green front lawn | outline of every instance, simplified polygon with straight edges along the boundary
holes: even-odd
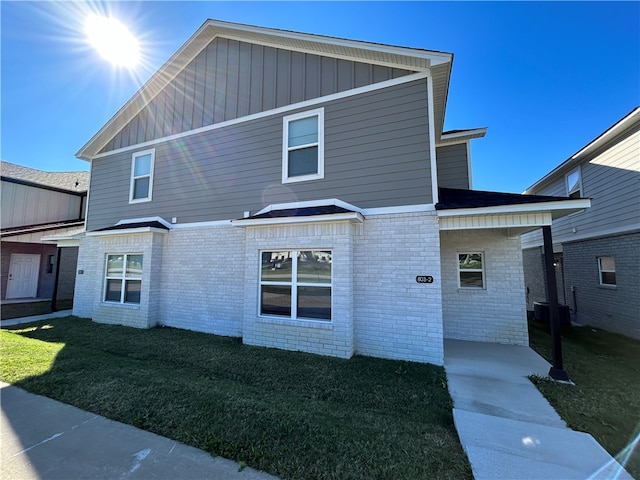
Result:
[[[88,320],[66,317],[0,331],[0,379],[19,387],[157,433],[287,479],[340,479],[469,479],[473,477],[455,430],[443,367],[360,357],[347,360],[241,345],[241,340],[167,328],[144,330],[96,324]]]
[[[565,385],[533,377],[533,382],[572,429],[590,433],[610,454],[617,456],[640,432],[640,341],[589,327],[573,327],[562,331],[562,347],[564,367],[575,386]],[[531,347],[551,362],[551,341],[548,328],[532,322],[529,329]],[[625,467],[634,478],[640,478],[640,444],[631,455]]]

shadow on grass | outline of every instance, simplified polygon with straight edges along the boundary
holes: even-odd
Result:
[[[562,343],[564,366],[575,386],[568,386],[538,379],[533,382],[572,429],[590,433],[610,454],[624,460],[618,455],[636,439],[640,431],[640,341],[631,338],[590,327],[574,327],[562,329]],[[547,359],[551,360],[551,341],[548,325],[529,322],[530,346]],[[625,467],[634,478],[640,478],[640,446],[636,446],[635,450],[628,456]]]
[[[15,385],[121,422],[127,423],[289,479],[334,478],[345,479],[368,478],[471,478],[471,472],[454,427],[443,367],[362,357],[344,360],[301,353],[246,346],[237,339],[166,328],[143,330],[96,324],[88,320],[67,317],[3,332],[3,364],[7,364],[7,337],[21,344],[24,355],[29,358],[46,345],[63,344],[46,372],[13,379]]]

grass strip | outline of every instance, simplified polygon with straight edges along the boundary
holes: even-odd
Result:
[[[562,347],[564,367],[575,386],[565,385],[540,378],[531,379],[571,429],[590,433],[611,455],[616,456],[626,448],[640,432],[640,341],[588,326],[562,329]],[[551,363],[551,341],[548,326],[530,321],[530,346]],[[624,468],[635,478],[640,478],[640,445],[630,455]]]
[[[185,443],[287,479],[376,479],[423,478],[462,479],[473,477],[454,428],[444,369],[433,365],[360,357],[348,360],[242,345],[241,340],[168,328],[145,330],[97,324],[87,320],[68,317],[0,331],[0,379],[22,388]]]

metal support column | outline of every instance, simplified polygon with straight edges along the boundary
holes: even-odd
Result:
[[[550,225],[542,227],[543,233],[546,274],[547,298],[549,305],[550,325],[552,344],[552,367],[550,368],[549,375],[552,379],[563,381],[569,381],[568,375],[563,368],[562,350],[560,328],[560,319],[557,292],[557,288],[554,265],[554,256],[551,229]]]
[[[52,313],[57,311],[57,298],[59,278],[60,272],[61,254],[62,248],[58,247],[57,249],[55,273],[55,277],[50,309]]]

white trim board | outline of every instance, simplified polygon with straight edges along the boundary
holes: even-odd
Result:
[[[421,72],[358,88],[292,104],[257,113],[215,124],[209,125],[137,144],[112,150],[87,157],[79,156],[78,158],[89,161],[117,154],[141,149],[145,149],[166,142],[171,141],[206,132],[271,116],[278,115],[300,109],[318,105],[324,103],[402,84],[426,78],[429,76],[428,72]]]

